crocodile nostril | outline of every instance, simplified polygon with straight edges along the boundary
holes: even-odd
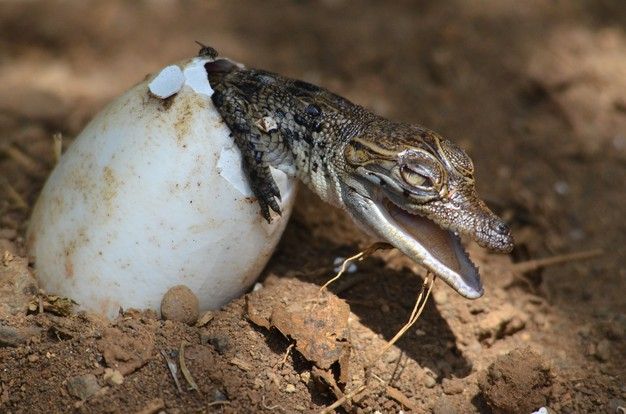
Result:
[[[509,227],[504,223],[502,221],[495,226],[495,231],[501,235],[508,235],[510,231]]]

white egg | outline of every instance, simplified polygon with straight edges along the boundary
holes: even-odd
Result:
[[[247,290],[259,275],[275,248],[287,223],[295,197],[296,182],[277,169],[272,171],[282,194],[282,217],[276,216],[270,225],[264,220],[242,170],[240,153],[230,136],[230,132],[211,102],[211,90],[204,67],[207,58],[195,58],[182,64],[169,66],[155,76],[139,84],[114,101],[94,118],[68,149],[48,179],[33,212],[27,235],[27,243],[41,286],[48,292],[73,298],[83,308],[113,317],[122,308],[149,308],[158,310],[162,296],[172,285],[186,285],[198,296],[201,309],[218,308]]]

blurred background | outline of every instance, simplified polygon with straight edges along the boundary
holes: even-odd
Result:
[[[476,164],[478,189],[491,206],[512,224],[517,243],[512,262],[598,248],[605,250],[601,257],[529,272],[498,300],[514,302],[516,295],[531,294],[548,303],[557,321],[528,324],[544,346],[556,349],[569,341],[591,367],[588,375],[600,381],[593,396],[605,406],[611,398],[624,398],[626,258],[626,2],[618,0],[542,1],[491,0],[360,1],[335,0],[313,1],[58,1],[0,1],[0,226],[6,230],[4,244],[20,253],[20,240],[30,209],[53,163],[51,134],[62,132],[65,147],[104,104],[160,67],[197,54],[196,40],[216,48],[221,54],[246,64],[319,84],[391,119],[421,124],[461,144]],[[311,218],[311,207],[298,208],[286,236],[300,242],[297,226],[310,226],[313,235],[351,226],[304,190],[300,197],[322,212]],[[584,332],[561,332],[554,326],[580,327]]]

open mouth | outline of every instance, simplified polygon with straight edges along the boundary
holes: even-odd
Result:
[[[444,229],[426,217],[408,212],[403,209],[379,192],[375,193],[373,197],[363,196],[349,187],[345,187],[343,191],[342,201],[354,220],[370,233],[391,244],[402,252],[415,262],[425,267],[443,280],[461,295],[470,299],[475,299],[482,296],[483,290],[477,267],[471,262],[457,235],[453,232]]]
[[[469,298],[476,298],[482,296],[483,290],[477,267],[473,264],[461,243],[460,237],[454,232],[444,229],[428,218],[406,211],[387,198],[382,198],[382,211],[397,230],[402,233],[403,238],[409,238],[413,240],[412,252],[416,257],[411,257],[425,266],[443,279],[460,293]]]

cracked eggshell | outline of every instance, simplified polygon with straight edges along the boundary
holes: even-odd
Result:
[[[220,307],[247,290],[258,276],[270,257],[287,223],[295,196],[295,182],[279,170],[272,171],[282,194],[282,217],[275,216],[271,225],[261,218],[258,205],[243,174],[240,153],[210,99],[212,91],[204,71],[205,58],[196,58],[158,74],[139,84],[114,101],[94,118],[68,149],[48,179],[33,212],[27,235],[27,243],[41,286],[48,292],[73,298],[83,308],[113,317],[123,308],[150,308],[158,311],[163,294],[174,285],[186,285],[197,295],[201,310]],[[159,79],[168,73],[175,75],[176,79]]]

